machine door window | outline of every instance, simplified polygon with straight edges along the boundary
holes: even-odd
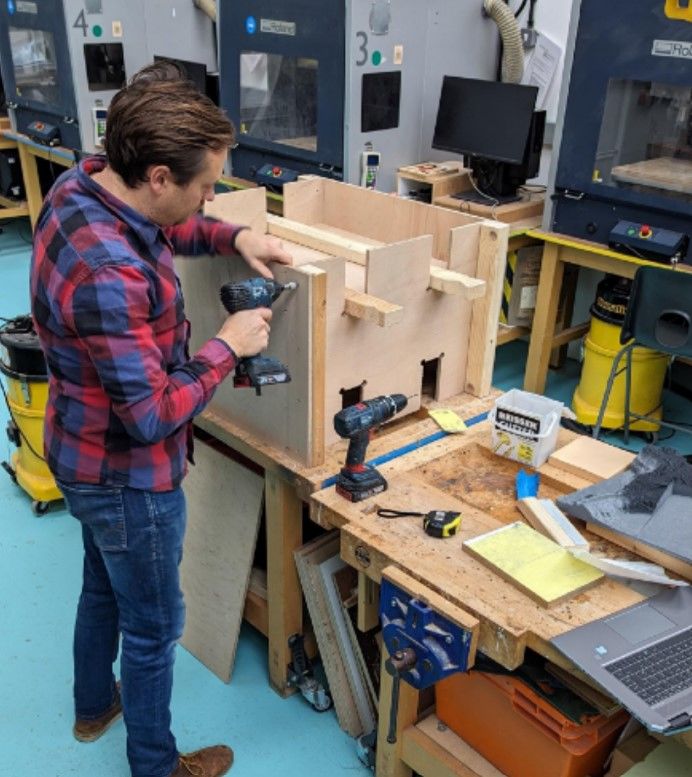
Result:
[[[17,96],[26,99],[49,105],[60,104],[60,93],[57,77],[57,66],[55,44],[52,33],[44,30],[10,27],[10,42]]]
[[[124,51],[122,43],[98,43],[96,44],[84,44],[84,52],[89,90],[94,91],[116,90],[121,88],[126,80],[124,60]]]
[[[692,87],[637,80],[611,79],[608,88],[593,173],[594,183],[614,188],[657,194],[688,202],[692,201]]]
[[[318,63],[316,59],[250,51],[245,51],[240,54],[240,134],[310,152],[317,152],[317,119]]]

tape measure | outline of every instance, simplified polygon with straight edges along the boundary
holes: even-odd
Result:
[[[454,536],[457,532],[461,524],[461,515],[459,512],[439,510],[433,510],[427,513],[407,511],[401,511],[390,509],[378,509],[377,515],[384,518],[415,517],[423,517],[423,528],[426,534],[432,537],[439,538],[448,538]]]

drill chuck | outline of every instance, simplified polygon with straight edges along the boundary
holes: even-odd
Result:
[[[293,282],[282,284],[271,279],[259,278],[253,278],[246,281],[235,283],[226,283],[221,287],[220,294],[222,303],[229,314],[233,314],[240,311],[264,307],[269,308],[284,290],[289,290],[297,288],[297,283]]]

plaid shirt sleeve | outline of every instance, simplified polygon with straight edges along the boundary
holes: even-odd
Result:
[[[231,372],[235,365],[231,350],[219,339],[210,340],[189,360],[169,371],[158,342],[165,336],[175,337],[175,332],[155,332],[151,324],[150,281],[140,268],[124,264],[107,264],[87,273],[76,285],[64,311],[66,322],[85,345],[104,390],[111,400],[113,410],[133,438],[143,443],[153,443],[164,439],[203,409],[211,398],[217,385]]]
[[[171,243],[176,253],[187,256],[210,255],[227,255],[237,253],[235,246],[235,240],[239,232],[247,227],[231,224],[197,214],[182,224],[171,226],[164,229],[164,233]]]

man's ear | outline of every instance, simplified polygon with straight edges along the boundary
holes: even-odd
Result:
[[[173,181],[170,169],[167,165],[153,165],[149,168],[148,175],[148,182],[154,193],[158,194],[162,193]]]

